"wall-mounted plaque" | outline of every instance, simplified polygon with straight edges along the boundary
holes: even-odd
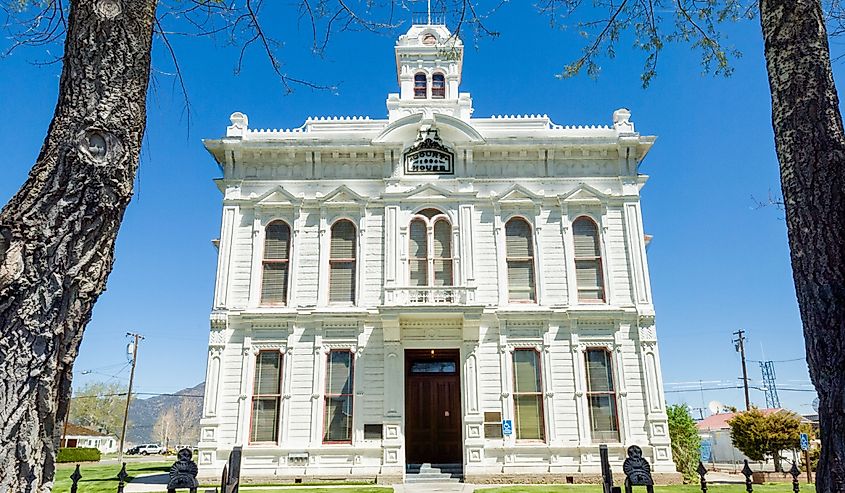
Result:
[[[436,129],[429,129],[424,132],[420,132],[416,143],[405,152],[405,174],[454,174],[454,155],[449,148],[444,145],[440,139]]]

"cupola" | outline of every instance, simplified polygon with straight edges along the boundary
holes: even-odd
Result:
[[[459,118],[468,119],[471,113],[471,101],[468,94],[459,94],[463,56],[463,43],[459,38],[451,33],[444,24],[413,24],[409,30],[398,38],[395,48],[397,75],[400,88],[399,94],[389,94],[388,107],[391,120],[419,112],[430,113],[446,113]]]

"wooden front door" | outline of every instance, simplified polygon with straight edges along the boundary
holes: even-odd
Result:
[[[406,384],[405,401],[406,423],[406,462],[410,464],[433,463],[441,464],[452,463],[462,463],[462,446],[459,359],[459,350],[407,350],[405,361]]]

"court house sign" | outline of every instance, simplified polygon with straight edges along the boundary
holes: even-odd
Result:
[[[420,132],[416,143],[405,152],[405,174],[445,174],[450,175],[454,173],[453,168],[454,157],[452,152],[444,145],[440,139],[436,129],[428,129]]]

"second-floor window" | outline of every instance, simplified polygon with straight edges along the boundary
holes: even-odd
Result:
[[[605,295],[598,229],[596,223],[590,218],[582,216],[573,222],[574,253],[578,299],[582,302],[605,302]]]
[[[414,286],[453,286],[453,256],[451,240],[452,230],[451,224],[443,213],[435,209],[424,209],[415,215],[409,226],[409,285]]]
[[[260,351],[256,357],[250,428],[250,442],[276,442],[278,438],[280,411],[282,354],[278,351]]]
[[[261,304],[284,305],[287,300],[287,294],[289,273],[290,243],[291,236],[289,226],[281,221],[275,221],[266,226],[263,254],[263,265],[261,291]]]
[[[591,425],[592,439],[597,442],[606,441],[619,442],[619,430],[617,413],[616,398],[610,352],[603,348],[592,348],[585,352],[587,376],[587,395]]]
[[[356,246],[356,228],[350,220],[341,220],[334,223],[331,229],[331,238],[329,266],[329,302],[334,303],[354,303],[355,299]]]
[[[353,406],[353,356],[351,350],[330,350],[327,360],[323,436],[323,442],[351,442],[352,432]]]
[[[506,256],[508,279],[508,301],[527,302],[532,302],[536,301],[535,286],[533,244],[531,236],[531,227],[525,219],[519,218],[513,218],[505,224],[506,240]]]

